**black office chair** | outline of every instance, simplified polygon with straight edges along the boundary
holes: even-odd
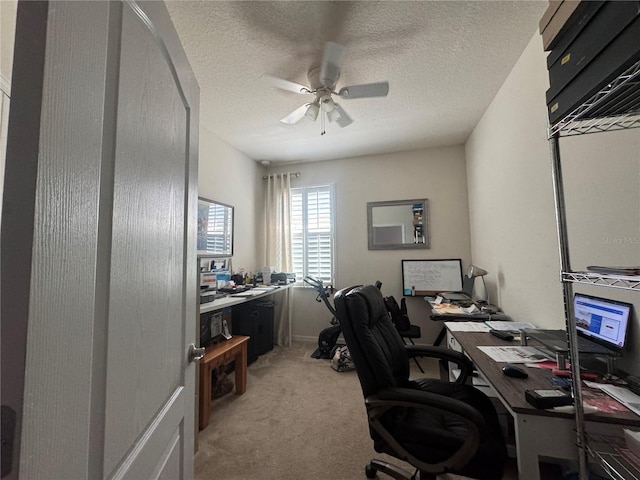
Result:
[[[378,470],[398,479],[417,479],[434,478],[437,473],[451,472],[484,480],[501,479],[506,457],[506,449],[496,412],[489,398],[466,382],[472,371],[471,361],[461,353],[439,347],[404,345],[397,330],[389,319],[381,292],[371,285],[343,289],[335,294],[334,303],[342,330],[360,381],[368,417],[370,434],[377,452],[388,454],[411,464],[416,469],[414,474],[375,458],[365,467],[366,477],[374,478]],[[461,374],[455,383],[434,379],[409,380],[409,357],[426,356],[453,362],[460,366]]]

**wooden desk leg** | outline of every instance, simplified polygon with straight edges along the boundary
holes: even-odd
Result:
[[[201,364],[200,367],[199,412],[199,428],[201,430],[207,427],[209,423],[211,396],[211,370],[210,363],[205,364]]]
[[[238,396],[246,392],[247,375],[247,342],[243,342],[241,346],[240,352],[236,355],[235,360],[235,392]]]

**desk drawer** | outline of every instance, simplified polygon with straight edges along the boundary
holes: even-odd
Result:
[[[447,328],[446,335],[446,346],[448,349],[463,353],[462,348],[457,341],[453,336]],[[459,373],[459,366],[454,363],[448,362],[447,367],[448,368],[449,380],[451,382],[455,382]]]
[[[460,345],[450,332],[447,329],[447,348],[461,353],[463,352],[462,348]]]

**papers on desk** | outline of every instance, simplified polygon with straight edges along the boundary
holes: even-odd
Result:
[[[270,292],[279,288],[278,286],[271,286],[267,287],[257,287],[241,292],[236,293],[232,293],[233,296],[238,297],[251,297],[264,294]]]
[[[510,331],[517,332],[523,329],[535,329],[536,327],[530,323],[524,322],[502,321],[486,321],[485,324],[490,328],[495,330],[504,331]]]
[[[640,415],[640,397],[626,388],[609,384],[602,384],[591,382],[584,382],[590,387],[600,389],[632,411],[637,415]]]
[[[477,348],[489,356],[493,360],[497,362],[516,363],[530,363],[541,362],[549,359],[548,355],[535,347],[527,346],[478,346]]]
[[[438,304],[432,304],[433,310],[438,314],[455,314],[459,315],[461,314],[465,314],[469,315],[477,313],[481,313],[475,304],[468,307],[462,307],[458,305],[451,304],[445,303],[440,303]]]
[[[247,291],[235,293],[231,294],[235,297],[250,297],[259,295],[266,292],[263,291],[247,290]]]
[[[490,328],[484,323],[480,322],[445,322],[445,325],[448,330],[452,332],[489,332]]]

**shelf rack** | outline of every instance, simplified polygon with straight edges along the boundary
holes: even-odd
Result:
[[[578,283],[631,290],[640,292],[640,276],[626,276],[573,271],[570,266],[569,247],[559,141],[560,137],[634,128],[640,127],[640,60],[622,73],[594,95],[548,129],[548,135],[552,160],[552,171],[558,240],[560,257],[566,328],[567,327],[572,378],[580,378],[580,362],[577,344],[577,335],[572,301],[573,295],[573,284]],[[572,388],[575,406],[576,434],[576,444],[578,451],[579,480],[588,480],[587,452],[597,461],[613,479],[631,479],[639,477],[637,470],[632,476],[620,473],[628,468],[620,464],[618,456],[600,449],[601,443],[596,443],[590,447],[587,443],[587,437],[585,429],[581,382],[574,382]]]
[[[640,471],[628,460],[620,453],[620,448],[624,448],[625,444],[623,438],[607,435],[588,435],[588,452],[591,458],[614,480],[640,480]]]
[[[549,139],[557,134],[561,136],[568,136],[640,127],[640,60],[626,70],[610,83],[559,121],[549,128]]]
[[[562,272],[562,281],[600,286],[623,289],[640,291],[640,276],[632,276],[610,275],[599,274],[592,272]]]

